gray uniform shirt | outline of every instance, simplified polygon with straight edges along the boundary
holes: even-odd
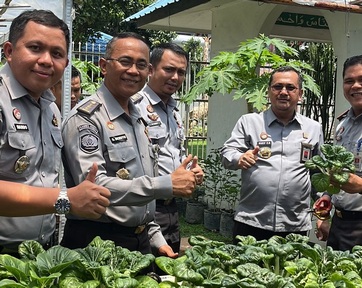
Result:
[[[50,91],[45,92],[37,103],[14,77],[9,66],[6,63],[0,72],[1,81],[0,86],[0,118],[0,179],[40,187],[57,187],[61,156],[61,149],[63,145],[60,128],[61,120],[60,112],[54,102],[55,98]],[[17,249],[17,245],[26,240],[36,240],[43,244],[47,242],[54,231],[55,225],[55,216],[51,215],[24,217],[0,217],[0,244],[10,249]]]
[[[309,172],[300,159],[308,159],[319,152],[319,148],[323,141],[323,137],[321,125],[315,121],[296,113],[295,118],[285,126],[279,122],[271,109],[259,114],[255,113],[243,115],[236,124],[229,139],[225,143],[221,151],[224,166],[229,169],[238,169],[237,165],[240,157],[243,153],[258,146],[264,151],[264,158],[259,155],[256,164],[246,170],[242,170],[242,183],[238,207],[236,213],[235,220],[249,225],[267,230],[281,232],[304,231],[311,229],[311,212],[309,214],[311,185]]]
[[[353,113],[352,109],[350,109],[345,117],[336,128],[335,144],[344,146],[348,150],[355,154],[358,153],[360,158],[362,154],[362,128],[361,130],[362,122],[362,115],[355,117]],[[350,194],[345,192],[341,190],[339,193],[332,195],[332,201],[335,207],[345,210],[350,211],[362,211],[362,195],[358,194]],[[362,176],[362,171],[359,170],[357,164],[356,171],[356,175]]]
[[[111,190],[111,206],[107,208],[106,213],[99,221],[108,222],[115,222],[128,227],[134,227],[151,222],[150,236],[151,244],[156,247],[166,244],[158,226],[153,224],[155,209],[155,199],[172,197],[172,184],[170,175],[154,177],[154,154],[152,146],[147,136],[145,124],[133,103],[129,103],[130,117],[126,114],[117,101],[103,84],[95,94],[83,100],[70,113],[63,125],[64,149],[64,155],[65,179],[68,187],[76,185],[84,180],[93,162],[98,164],[97,183]],[[130,174],[126,177],[122,179],[116,175],[118,170],[123,175]],[[75,219],[73,215],[68,216]]]
[[[176,101],[171,96],[166,106],[164,103],[154,91],[147,85],[140,92],[133,97],[134,102],[139,109],[142,116],[148,124],[148,133],[151,140],[159,145],[158,171],[160,175],[166,175],[172,173],[176,168],[180,166],[182,159],[185,155],[185,152],[183,148],[184,134],[184,129],[181,117],[176,107]]]

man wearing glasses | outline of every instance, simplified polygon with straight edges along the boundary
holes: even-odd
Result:
[[[271,74],[269,82],[268,94],[271,104],[268,110],[258,113],[254,113],[243,115],[236,124],[229,139],[225,143],[221,152],[223,164],[228,169],[242,169],[242,184],[239,201],[234,220],[234,243],[238,242],[235,236],[254,236],[257,240],[268,239],[276,234],[283,237],[291,233],[306,235],[311,228],[310,204],[311,186],[309,170],[304,167],[304,162],[319,152],[319,148],[323,141],[322,127],[319,123],[296,112],[298,102],[302,100],[302,77],[299,71],[287,66],[276,69]]]
[[[84,248],[96,235],[105,240],[112,240],[117,245],[133,251],[139,251],[144,254],[151,253],[151,247],[157,249],[160,254],[173,257],[177,256],[163,238],[160,228],[154,221],[155,207],[155,199],[171,198],[175,196],[188,197],[192,194],[196,183],[194,172],[186,170],[186,166],[193,159],[191,155],[170,175],[155,177],[155,154],[148,136],[146,124],[129,98],[144,87],[149,71],[149,47],[143,38],[138,34],[125,32],[114,37],[107,45],[105,54],[99,63],[104,79],[103,83],[96,93],[80,102],[70,113],[68,117],[64,122],[62,133],[64,137],[64,155],[65,179],[68,186],[73,186],[86,177],[88,162],[96,162],[99,168],[96,178],[98,184],[108,188],[111,192],[110,200],[111,204],[104,216],[97,221],[90,221],[77,217],[68,217],[65,227],[62,245],[69,248]]]

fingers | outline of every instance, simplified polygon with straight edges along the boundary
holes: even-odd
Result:
[[[241,155],[238,164],[239,168],[244,169],[244,170],[248,169],[254,165],[255,165],[258,158],[257,155],[259,151],[259,147],[257,145],[253,150],[249,150],[245,152],[245,153]]]
[[[93,163],[91,169],[90,169],[86,178],[86,180],[88,180],[93,183],[95,183],[95,180],[98,169],[98,167],[96,163]]]
[[[252,152],[253,155],[257,155],[260,149],[259,146],[256,146]]]
[[[190,153],[185,160],[184,158],[184,160],[181,164],[180,166],[184,167],[184,169],[187,169],[187,167],[189,163],[192,159],[192,155]]]
[[[191,165],[190,170],[196,167],[198,163],[198,157],[196,156],[194,156],[192,160],[192,164]]]

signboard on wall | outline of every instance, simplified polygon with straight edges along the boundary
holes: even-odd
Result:
[[[275,24],[280,25],[295,26],[308,28],[321,29],[329,29],[328,25],[324,17],[322,16],[306,14],[292,13],[288,12],[284,12],[282,13],[281,13],[277,20]]]

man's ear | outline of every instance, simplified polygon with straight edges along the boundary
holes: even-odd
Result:
[[[7,59],[11,58],[12,53],[13,49],[13,47],[12,43],[8,42],[5,42],[3,46],[3,51],[6,59],[9,60]]]
[[[152,75],[154,71],[154,68],[152,64],[150,62],[149,67],[149,76],[153,76]]]
[[[299,93],[299,101],[302,103],[304,99],[303,96],[303,92],[305,91],[301,89]]]
[[[104,75],[106,74],[106,70],[107,60],[105,58],[101,57],[98,62],[98,65],[100,69],[102,74]]]

